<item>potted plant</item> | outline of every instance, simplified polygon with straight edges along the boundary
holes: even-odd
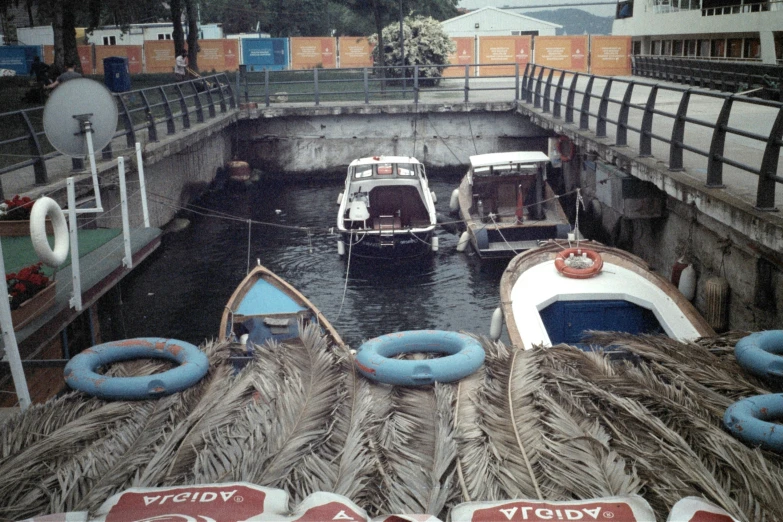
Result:
[[[56,291],[55,282],[43,273],[41,262],[23,268],[16,273],[6,274],[7,289],[12,318],[15,330],[21,329],[53,304]]]
[[[12,199],[4,201],[0,206],[0,236],[22,236],[30,234],[29,220],[34,200],[26,196],[15,195]]]

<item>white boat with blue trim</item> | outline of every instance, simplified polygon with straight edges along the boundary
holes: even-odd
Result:
[[[551,241],[519,255],[510,262],[500,281],[501,309],[509,337],[513,345],[530,349],[538,345],[551,346],[562,343],[580,345],[586,331],[615,331],[636,335],[651,334],[665,335],[682,342],[716,334],[688,300],[668,280],[653,272],[643,260],[627,252],[591,241],[581,241],[578,246],[563,242]]]
[[[434,193],[430,191],[424,165],[415,158],[402,156],[376,156],[354,160],[349,165],[344,189],[338,199],[337,229],[341,236],[337,252],[368,257],[413,257],[437,250],[438,244],[434,231],[437,224]]]

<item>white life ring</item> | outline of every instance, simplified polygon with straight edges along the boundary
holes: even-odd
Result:
[[[40,260],[48,266],[55,268],[63,264],[67,257],[69,250],[69,240],[67,223],[63,212],[56,201],[48,197],[43,197],[36,200],[31,211],[30,220],[30,233],[33,246]],[[48,215],[51,219],[54,231],[55,241],[54,249],[51,248],[47,239],[46,228],[46,219]]]

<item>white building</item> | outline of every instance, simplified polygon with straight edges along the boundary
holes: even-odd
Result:
[[[87,35],[88,43],[99,45],[143,45],[144,41],[157,40],[172,40],[173,24],[169,23],[149,23],[147,24],[135,24],[131,25],[128,32],[124,32],[118,27],[103,27],[94,29],[92,33]],[[201,24],[199,28],[199,39],[223,39],[222,24]],[[183,28],[187,35],[187,26]]]
[[[554,36],[563,26],[494,7],[484,7],[440,23],[444,30],[450,37],[499,36],[512,36],[529,35]]]
[[[54,34],[52,26],[21,27],[17,28],[17,39],[19,45],[53,45],[54,41]]]

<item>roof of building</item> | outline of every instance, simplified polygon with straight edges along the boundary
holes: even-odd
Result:
[[[564,26],[527,16],[491,6],[484,7],[450,19],[441,22],[442,25],[449,25],[452,23],[473,17],[487,10],[496,12],[498,16],[522,19],[526,21],[531,21],[536,23],[550,26],[556,28],[561,28]]]

